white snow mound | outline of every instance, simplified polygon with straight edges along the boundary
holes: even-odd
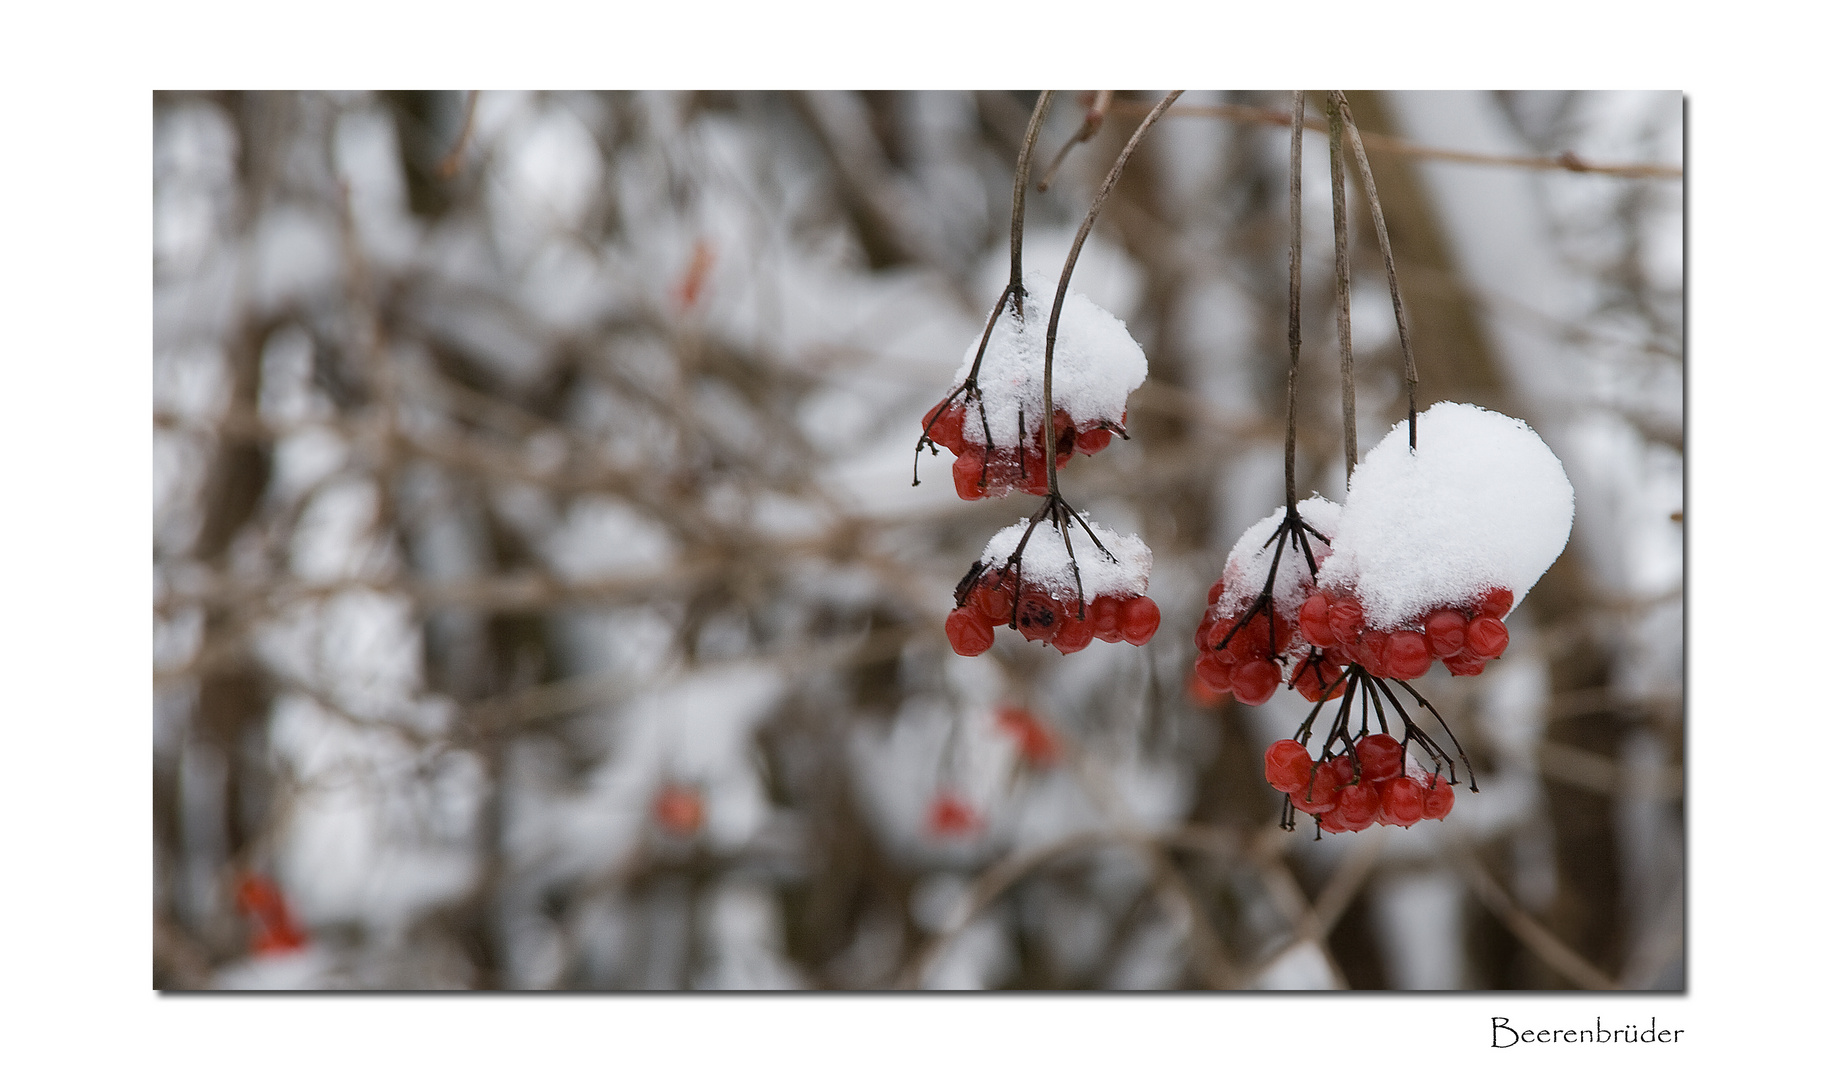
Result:
[[[1258,595],[1268,579],[1270,563],[1275,557],[1276,546],[1268,543],[1285,516],[1285,506],[1247,528],[1229,554],[1222,579],[1226,585],[1214,609],[1220,617],[1237,616]],[[1303,554],[1286,539],[1273,588],[1273,599],[1277,612],[1285,618],[1293,618],[1305,596],[1305,588],[1314,580]],[[1342,508],[1338,504],[1316,495],[1296,505],[1302,519],[1330,539],[1335,536]],[[1317,568],[1330,553],[1331,546],[1308,533],[1307,540]]]
[[[1053,350],[1053,394],[1055,407],[1064,410],[1079,427],[1090,427],[1100,420],[1121,426],[1128,394],[1146,379],[1146,356],[1121,321],[1076,291],[1067,291]],[[1017,318],[1006,303],[992,330],[977,378],[982,395],[993,447],[1021,447],[1021,412],[1026,413],[1028,429],[1043,422],[1045,338],[1057,281],[1036,273],[1025,275],[1026,296],[1022,304],[1023,319]],[[969,345],[954,381],[959,385],[970,373],[980,341],[980,334]],[[972,405],[963,437],[980,446],[984,431]]]
[[[1135,535],[1121,536],[1091,521],[1091,530],[1114,559],[1100,551],[1082,527],[1073,521],[1069,527],[1077,568],[1076,577],[1061,534],[1050,520],[1041,521],[1026,544],[1019,567],[1022,581],[1043,589],[1056,600],[1077,596],[1076,582],[1081,581],[1083,598],[1088,603],[1100,595],[1145,595],[1153,558],[1147,545]],[[980,558],[985,568],[998,569],[1004,566],[1025,533],[1029,523],[1024,520],[993,535]]]
[[[1566,546],[1574,513],[1574,493],[1559,460],[1525,422],[1467,404],[1441,402],[1418,416],[1417,450],[1411,455],[1406,421],[1397,424],[1353,471],[1330,557],[1320,571],[1322,585],[1353,589],[1364,607],[1367,625],[1384,631],[1411,622],[1435,607],[1467,605],[1492,587],[1507,587],[1518,604]]]

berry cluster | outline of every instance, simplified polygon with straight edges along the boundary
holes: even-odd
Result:
[[[1003,496],[1016,490],[1036,495],[1048,494],[1047,472],[1044,454],[1044,424],[1035,422],[1017,447],[990,446],[980,418],[968,410],[966,397],[946,400],[925,415],[924,437],[957,455],[951,472],[958,496],[966,501]],[[1074,452],[1092,456],[1110,443],[1113,430],[1106,421],[1092,420],[1080,425],[1063,409],[1054,410],[1055,467],[1064,467]]]
[[[1265,608],[1244,619],[1250,605],[1226,615],[1214,610],[1225,583],[1221,580],[1213,586],[1208,605],[1194,638],[1199,653],[1196,669],[1197,679],[1214,692],[1233,696],[1246,705],[1258,705],[1268,701],[1283,681],[1280,659],[1294,646],[1293,622]]]
[[[1407,759],[1401,744],[1388,734],[1373,734],[1357,739],[1353,754],[1341,754],[1314,761],[1303,744],[1290,738],[1273,744],[1265,754],[1265,775],[1270,785],[1285,793],[1294,809],[1314,816],[1323,832],[1359,832],[1373,824],[1410,826],[1423,819],[1443,820],[1454,804],[1452,780],[1437,773],[1430,775]]]
[[[1047,642],[1065,655],[1079,651],[1095,640],[1144,645],[1159,628],[1160,612],[1154,601],[1142,594],[1100,593],[1085,604],[1076,593],[1038,586],[1004,566],[982,569],[979,562],[958,592],[958,607],[946,618],[945,632],[955,652],[965,656],[977,656],[992,646],[995,626],[1007,624],[1019,630],[1028,641]]]
[[[1503,655],[1510,635],[1501,618],[1510,611],[1514,600],[1511,590],[1500,587],[1490,589],[1465,608],[1439,607],[1388,631],[1368,627],[1364,609],[1357,597],[1338,589],[1314,590],[1300,606],[1297,616],[1301,638],[1319,650],[1321,671],[1357,664],[1377,678],[1408,680],[1427,674],[1436,658],[1454,675],[1480,675],[1488,661]]]

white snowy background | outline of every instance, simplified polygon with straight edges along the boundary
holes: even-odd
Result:
[[[1511,650],[1477,679],[1422,679],[1479,770],[1448,821],[1323,839],[1274,828],[1281,800],[1261,780],[1261,750],[1296,727],[1305,705],[1288,691],[1254,710],[1189,699],[1193,628],[1232,542],[1281,498],[1285,364],[1287,131],[1215,107],[1283,108],[1282,95],[1190,91],[1143,145],[1084,252],[1073,285],[1123,321],[1148,354],[1148,379],[1129,400],[1129,439],[1065,467],[1065,495],[1108,527],[1147,541],[1162,629],[1147,648],[1099,644],[1067,657],[1003,631],[984,656],[956,657],[941,632],[954,585],[989,540],[1037,500],[957,501],[946,454],[912,463],[913,444],[1005,280],[1012,168],[1032,95],[1001,93],[478,94],[468,127],[466,94],[159,94],[153,128],[154,964],[162,987],[700,989],[1683,988],[1683,181],[1427,158],[1371,145],[1429,402],[1467,400],[1528,421],[1562,460],[1577,502],[1569,549],[1510,619]],[[1683,102],[1674,92],[1353,95],[1360,121],[1423,146],[1518,158],[1680,164]],[[1301,491],[1343,500],[1325,140],[1307,137]],[[1377,248],[1361,215],[1352,225],[1359,439],[1368,450],[1403,416],[1400,362]],[[1029,197],[1027,269],[1054,273],[1098,180],[1153,95],[1122,95],[1097,140],[1073,149],[1050,192]],[[233,885],[246,872],[278,881],[312,942],[289,956],[251,956]],[[1002,704],[1026,705],[1065,737],[1061,764],[1029,769],[991,717]],[[705,820],[691,837],[664,830],[650,809],[665,784],[699,791]],[[981,827],[962,837],[927,832],[929,806],[945,790],[973,806]],[[1069,139],[1083,113],[1066,92],[1045,127],[1042,154]]]

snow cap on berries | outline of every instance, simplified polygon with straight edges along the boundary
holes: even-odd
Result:
[[[1468,404],[1441,402],[1418,416],[1417,451],[1410,453],[1407,422],[1398,423],[1353,471],[1330,557],[1321,569],[1321,585],[1352,590],[1361,602],[1370,628],[1393,629],[1436,607],[1466,607],[1491,588],[1508,588],[1518,603],[1566,547],[1574,512],[1573,490],[1558,459],[1525,422]]]
[[[1238,613],[1259,595],[1268,577],[1269,566],[1276,554],[1276,546],[1268,543],[1287,514],[1283,506],[1245,531],[1229,554],[1222,577],[1224,588],[1215,607],[1218,612],[1228,614]],[[1292,619],[1314,579],[1304,555],[1286,539],[1271,597],[1278,615]],[[1340,505],[1317,495],[1297,504],[1302,520],[1330,539],[1335,536],[1341,511]],[[1327,543],[1308,533],[1307,540],[1316,568],[1329,552]]]
[[[1077,568],[1075,578],[1063,537],[1051,520],[1043,520],[1035,528],[1022,553],[1020,578],[1056,597],[1065,598],[1077,596],[1076,583],[1081,582],[1084,601],[1092,601],[1099,595],[1130,596],[1145,595],[1152,563],[1152,553],[1139,537],[1118,535],[1091,521],[1089,526],[1113,560],[1098,549],[1082,526],[1073,521],[1068,528]],[[994,569],[1004,566],[1029,526],[1024,520],[993,535],[980,558],[983,565]]]
[[[1121,427],[1128,394],[1146,379],[1146,356],[1121,321],[1079,293],[1067,291],[1053,348],[1053,404],[1067,413],[1075,426],[1088,427],[1102,421]],[[1025,411],[1029,429],[1042,424],[1043,386],[1046,333],[1057,281],[1036,273],[1025,276],[1024,320],[1017,319],[1005,303],[990,335],[977,378],[993,447],[1021,447],[1020,412]],[[980,342],[979,334],[969,345],[954,381],[960,383],[969,376]],[[965,424],[965,438],[979,445],[983,441],[980,418]]]

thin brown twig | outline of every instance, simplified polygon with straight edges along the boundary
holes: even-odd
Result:
[[[1040,192],[1047,191],[1057,172],[1074,146],[1090,140],[1099,132],[1110,107],[1115,92],[1108,90],[1098,92],[1094,102],[1087,111],[1081,127],[1066,142],[1054,156],[1037,186]]]
[[[1407,396],[1409,444],[1413,451],[1417,441],[1417,372],[1413,350],[1398,284],[1395,261],[1374,178],[1359,130],[1355,122],[1343,91],[1334,90],[1331,96],[1341,116],[1357,163],[1373,220],[1377,241],[1384,261],[1403,358]]]
[[[1093,199],[1092,204],[1072,243],[1062,270],[1047,327],[1043,385],[1044,409],[1044,455],[1047,472],[1048,499],[1058,497],[1052,373],[1056,333],[1071,277],[1083,245],[1094,225],[1096,219],[1125,166],[1148,129],[1162,116],[1183,91],[1175,90],[1165,95],[1147,114],[1125,145]]]
[[[1302,155],[1302,132],[1304,124],[1304,97],[1301,91],[1294,91],[1292,96],[1289,194],[1290,228],[1288,328],[1289,360],[1287,410],[1284,466],[1287,508],[1292,513],[1297,505],[1296,478],[1296,438],[1301,335]]]
[[[461,129],[453,146],[436,166],[435,174],[438,179],[449,180],[456,174],[460,166],[464,152],[470,140],[473,131],[476,105],[479,95],[479,90],[470,90],[468,94]]]
[[[1677,166],[1649,163],[1604,164],[1586,161],[1571,151],[1552,157],[1491,154],[1431,147],[1393,136],[1370,133],[1365,136],[1367,148],[1372,152],[1454,163],[1602,175],[1631,179],[1683,179],[1683,169]],[[1169,114],[1178,117],[1204,117],[1275,126],[1287,126],[1290,117],[1282,110],[1227,104],[1175,106]],[[1136,102],[1120,101],[1111,110],[1120,115],[1140,112],[1145,107]],[[1308,130],[1325,133],[1329,125],[1319,121],[1308,121]]]
[[[1567,978],[1582,990],[1605,992],[1621,989],[1618,983],[1595,967],[1534,918],[1520,908],[1510,894],[1491,877],[1480,864],[1476,854],[1458,837],[1450,834],[1449,841],[1458,868],[1477,897],[1523,945],[1547,965]]]
[[[1348,225],[1345,202],[1343,148],[1343,117],[1334,98],[1328,95],[1327,106],[1329,117],[1329,151],[1333,212],[1335,280],[1341,375],[1346,480],[1349,487],[1357,456],[1354,371],[1350,319],[1350,279]]]

